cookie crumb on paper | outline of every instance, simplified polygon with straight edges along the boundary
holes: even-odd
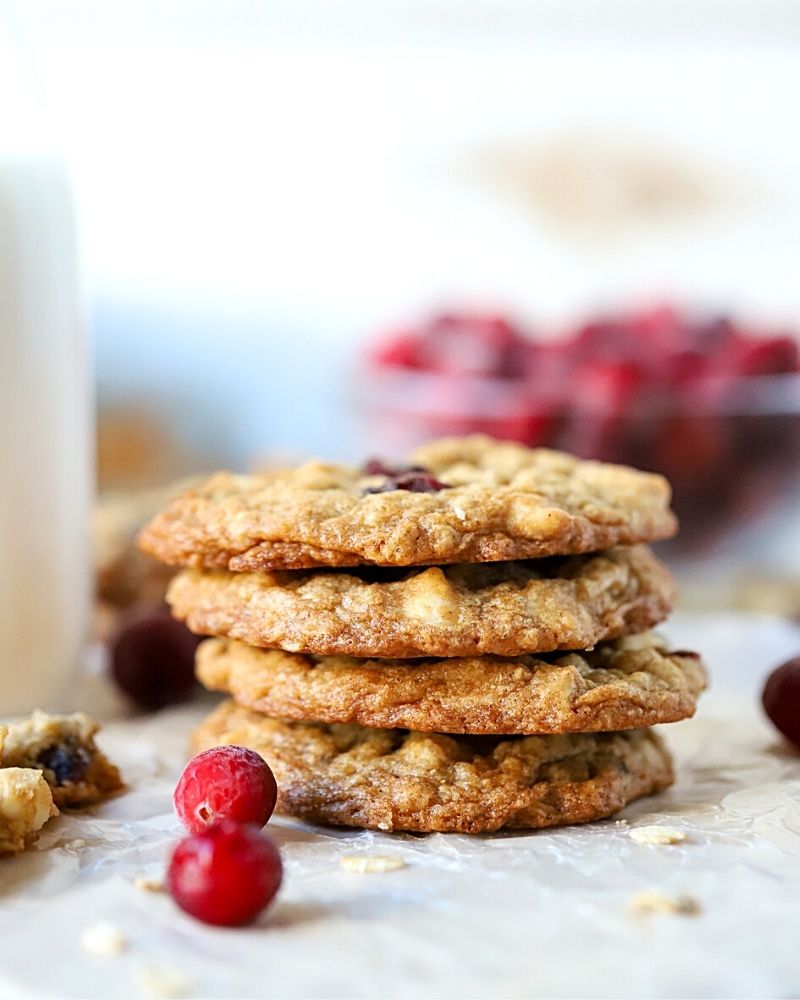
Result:
[[[84,950],[95,955],[109,957],[120,954],[127,948],[127,940],[121,931],[114,925],[108,922],[102,921],[88,927],[84,931],[81,938],[81,944]]]
[[[629,836],[635,843],[654,845],[671,845],[686,841],[686,833],[680,829],[664,826],[653,825],[634,828],[629,831]]]
[[[138,890],[154,893],[163,892],[165,888],[162,880],[157,878],[144,876],[137,876],[133,883]]]
[[[361,874],[385,873],[401,869],[407,866],[405,861],[398,857],[372,855],[374,856],[366,856],[349,855],[340,857],[340,866],[348,871]]]
[[[663,913],[675,915],[694,916],[701,912],[701,907],[697,900],[687,894],[681,894],[674,896],[668,896],[655,891],[644,891],[633,896],[629,901],[629,908],[640,914]]]
[[[178,970],[162,966],[140,966],[136,971],[136,977],[140,987],[146,996],[151,997],[155,1000],[174,1000],[187,996],[190,991],[190,983],[187,977]]]

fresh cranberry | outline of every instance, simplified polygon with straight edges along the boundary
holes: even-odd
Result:
[[[585,366],[572,378],[575,395],[567,420],[567,436],[565,442],[567,449],[587,458],[600,457],[609,461],[622,461],[627,457],[624,446],[626,422],[630,415],[630,410],[640,397],[644,379],[642,371],[633,363],[599,361]]]
[[[766,714],[778,730],[796,746],[800,749],[800,655],[777,667],[768,677],[763,690],[762,699]]]
[[[461,313],[447,313],[436,317],[424,331],[418,355],[421,364],[426,370],[457,376],[475,375],[502,378],[518,378],[524,371],[523,349],[527,339],[502,316]]]
[[[572,366],[597,361],[603,363],[614,362],[629,359],[636,348],[632,334],[623,325],[604,320],[600,320],[588,323],[578,330],[569,340],[570,358]]]
[[[419,337],[412,333],[397,333],[374,346],[370,353],[374,363],[381,367],[391,368],[395,367],[413,369],[417,369],[421,367],[419,359]]]
[[[272,815],[277,797],[277,787],[272,771],[262,757],[255,751],[241,746],[227,745],[210,749],[197,755],[189,761],[183,771],[174,791],[174,805],[179,818],[190,833],[199,833],[221,819],[229,819],[262,827]]]
[[[282,865],[280,855],[274,843],[254,825],[239,824],[231,820],[223,820],[217,824],[180,842],[173,853],[167,873],[167,885],[174,900],[184,911],[205,923],[222,926],[239,926],[252,922],[276,895],[282,880]]]
[[[726,316],[717,316],[709,320],[697,322],[692,330],[692,348],[707,356],[721,356],[734,350],[739,338],[731,320]]]
[[[119,686],[137,705],[146,710],[154,710],[186,700],[195,689],[194,655],[200,639],[165,611],[158,611],[135,618],[123,626],[112,645],[111,654],[112,675]]]
[[[685,348],[691,337],[691,329],[685,318],[669,305],[661,305],[652,309],[643,311],[629,317],[627,321],[632,334],[639,342],[646,341],[648,350],[654,351],[661,357]]]
[[[689,483],[696,486],[714,480],[732,457],[731,449],[732,443],[729,439],[725,422],[712,416],[677,416],[664,418],[658,425],[651,446],[649,461],[645,462],[646,467],[659,470],[685,488]]]
[[[694,349],[687,349],[676,353],[665,360],[664,374],[669,385],[680,390],[694,382],[714,374],[712,364],[708,356],[704,352]]]
[[[790,373],[800,368],[800,354],[796,340],[790,337],[774,337],[772,338],[753,338],[741,346],[737,360],[738,372],[747,375],[766,375]]]

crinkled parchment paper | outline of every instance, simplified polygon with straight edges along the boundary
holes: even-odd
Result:
[[[800,756],[785,746],[761,716],[757,694],[766,671],[800,649],[800,629],[770,619],[738,617],[677,617],[666,628],[676,646],[702,649],[712,668],[713,686],[695,719],[663,729],[677,756],[679,778],[672,791],[630,806],[617,820],[549,832],[472,837],[449,835],[414,836],[332,831],[277,819],[268,826],[284,854],[286,877],[278,902],[251,929],[208,929],[179,912],[166,894],[137,888],[137,877],[161,878],[166,857],[181,830],[171,811],[171,791],[184,759],[187,733],[208,704],[106,726],[102,743],[123,769],[131,791],[87,815],[60,817],[47,828],[36,851],[0,863],[0,996],[118,997],[141,996],[241,997],[609,997],[797,997],[800,984]],[[80,946],[84,930],[99,921],[108,921],[124,934],[128,947],[118,955],[91,955]],[[404,859],[407,867],[384,874],[358,874],[339,865],[342,855],[386,855]],[[655,893],[657,902],[690,896],[700,909],[695,914],[641,911],[630,904],[640,893]],[[671,845],[646,845],[630,839],[631,828],[657,824],[682,830],[686,841]]]

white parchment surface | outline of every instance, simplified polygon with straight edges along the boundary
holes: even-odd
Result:
[[[171,807],[172,790],[184,759],[187,734],[209,704],[107,725],[101,742],[123,769],[130,791],[87,815],[61,817],[46,828],[36,851],[0,862],[0,996],[117,997],[796,997],[800,992],[800,754],[790,750],[761,716],[758,693],[766,671],[800,650],[800,629],[771,619],[741,616],[677,617],[664,628],[676,647],[701,649],[710,663],[713,684],[695,719],[662,729],[677,756],[678,782],[668,793],[632,805],[617,820],[547,832],[479,837],[397,835],[333,831],[278,819],[268,824],[285,860],[285,881],[277,903],[251,929],[209,929],[179,912],[167,895],[136,887],[138,876],[159,878],[180,829]],[[647,890],[669,898],[689,894],[701,908],[695,915],[635,912],[630,898]],[[82,933],[98,921],[111,922],[124,936],[128,946],[118,955],[95,955],[81,948]],[[347,854],[388,855],[405,859],[407,867],[389,874],[358,874],[341,869],[338,858]],[[680,845],[649,846],[631,840],[630,829],[654,823],[679,828],[687,837]]]

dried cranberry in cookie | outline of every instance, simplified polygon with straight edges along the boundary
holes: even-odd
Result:
[[[100,727],[88,715],[79,712],[69,715],[51,715],[37,710],[27,719],[11,724],[7,729],[3,743],[2,758],[3,767],[34,768],[41,772],[51,788],[56,805],[60,807],[78,807],[99,801],[124,787],[118,770],[97,746],[94,737]]]
[[[381,493],[399,490],[406,490],[411,492],[428,493],[438,492],[447,488],[446,484],[442,483],[427,471],[417,467],[406,470],[388,474],[383,482],[375,486],[366,487],[364,493]]]

